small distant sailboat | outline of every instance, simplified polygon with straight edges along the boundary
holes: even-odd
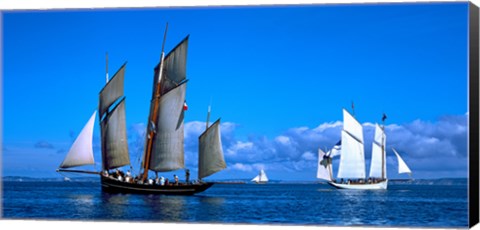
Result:
[[[260,171],[259,175],[258,175],[254,178],[250,181],[252,181],[258,184],[266,184],[268,182],[268,178],[264,170],[263,169],[261,170]]]
[[[331,150],[327,154],[319,149],[318,159],[317,178],[328,181],[329,184],[336,188],[343,189],[353,189],[368,190],[387,189],[388,181],[386,173],[386,137],[383,126],[375,125],[375,133],[374,140],[372,144],[372,153],[369,177],[366,179],[363,134],[363,127],[347,110],[343,109],[344,124],[341,136],[341,141]],[[333,179],[332,158],[340,154],[340,160],[337,178],[340,178],[340,181]],[[394,149],[394,153],[397,155],[399,166],[399,173],[412,173],[401,157]],[[382,119],[384,121],[387,117],[384,115]]]

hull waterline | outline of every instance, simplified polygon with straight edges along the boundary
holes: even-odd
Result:
[[[155,194],[178,195],[191,195],[202,192],[214,185],[215,184],[210,182],[206,183],[205,182],[193,184],[167,185],[157,185],[141,184],[129,183],[106,177],[102,176],[101,179],[102,191],[110,193],[127,193],[150,194]]]
[[[387,190],[388,180],[385,180],[377,183],[353,184],[340,184],[329,181],[328,184],[338,189],[342,189],[361,190]]]

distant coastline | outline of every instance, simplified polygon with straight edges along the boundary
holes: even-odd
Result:
[[[436,179],[416,179],[412,180],[406,179],[389,179],[389,184],[407,184],[430,185],[459,185],[468,184],[468,178],[438,178]],[[64,182],[64,177],[44,178],[39,178],[20,176],[2,176],[2,182],[38,182],[42,181],[47,182]],[[290,181],[272,180],[267,184],[320,184],[325,183],[319,180],[305,181]],[[211,180],[220,184],[246,184],[251,183],[249,179],[224,179],[220,180]],[[71,177],[71,182],[99,182],[99,177]]]

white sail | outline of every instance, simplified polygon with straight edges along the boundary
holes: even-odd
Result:
[[[339,178],[365,178],[365,162],[363,140],[363,129],[361,124],[351,115],[344,109],[343,111],[344,121],[344,125],[341,136],[341,151],[339,168],[337,176]]]
[[[361,142],[363,145],[363,128],[361,124],[350,114],[347,110],[343,109],[343,118],[344,116],[343,125],[343,130],[347,132],[359,142]]]
[[[407,165],[400,156],[396,150],[392,148],[392,149],[397,157],[398,161],[398,166],[399,172],[398,172],[399,174],[404,173],[406,173],[410,175],[411,177],[411,171]]]
[[[369,177],[374,178],[386,178],[386,148],[385,150],[386,142],[386,136],[383,129],[377,124],[376,124],[374,140],[372,144],[372,155],[370,167],[370,172]]]
[[[260,171],[260,173],[259,178],[260,182],[268,182],[268,178],[266,174],[263,169]]]
[[[325,180],[330,181],[333,179],[331,177],[332,173],[332,166],[331,161],[327,160],[330,158],[325,158],[324,160],[325,153],[320,149],[319,148],[318,155],[317,174],[317,178]]]
[[[92,145],[93,131],[96,112],[95,111],[74,142],[64,160],[59,167],[62,168],[66,168],[78,166],[94,164],[93,150]]]
[[[268,182],[268,178],[266,174],[263,169],[262,169],[259,174],[260,175],[258,175],[250,181],[258,182],[256,183],[263,183],[261,182],[265,183]]]
[[[199,179],[206,177],[219,171],[226,168],[226,164],[224,159],[221,140],[220,127],[220,119],[219,119],[206,130],[199,138]]]

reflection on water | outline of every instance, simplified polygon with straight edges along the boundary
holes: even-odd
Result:
[[[347,225],[360,225],[364,224],[371,225],[373,220],[379,223],[387,222],[388,215],[385,215],[389,212],[388,201],[387,203],[388,195],[387,197],[388,190],[338,190],[338,195],[340,205],[338,206],[340,212],[343,216],[343,222]]]
[[[151,213],[152,217],[156,217],[160,219],[175,222],[180,222],[184,217],[185,213],[185,200],[189,197],[181,196],[176,196],[154,195],[140,195],[141,199],[144,203],[143,204],[149,209],[145,211]]]
[[[71,201],[71,204],[67,204],[72,208],[72,210],[70,214],[76,216],[84,216],[88,217],[93,215],[94,206],[96,205],[94,199],[94,195],[90,194],[85,194],[75,195],[73,194],[68,196],[70,201]]]
[[[217,197],[203,196],[198,196],[200,202],[208,205],[221,206],[225,202],[225,198],[221,197]]]
[[[127,214],[130,198],[129,200],[129,195],[121,194],[111,194],[102,192],[101,195],[101,201],[105,206],[106,210],[104,211],[107,213],[111,213],[113,217],[121,217],[126,215]]]

